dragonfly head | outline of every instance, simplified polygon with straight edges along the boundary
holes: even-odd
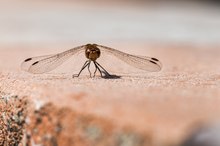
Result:
[[[89,59],[93,61],[94,61],[98,58],[99,58],[101,53],[99,48],[97,48],[96,44],[87,44],[86,47],[85,52],[85,56]]]

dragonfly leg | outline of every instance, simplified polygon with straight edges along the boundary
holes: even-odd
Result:
[[[84,69],[90,64],[90,61],[88,59],[84,64],[80,71],[77,75],[73,75],[73,79],[75,77],[79,77],[79,76]]]
[[[88,70],[90,74],[90,78],[91,76],[92,78],[90,68],[91,61],[89,60],[88,66]]]
[[[95,75],[97,71],[97,68],[96,65],[95,65],[95,71],[94,71],[94,74],[93,77],[95,77]],[[94,63],[95,64],[95,63]]]
[[[99,68],[95,61],[92,62],[94,63],[96,70],[95,68],[95,73],[97,70],[97,68],[100,73],[101,77],[103,77],[101,69]],[[95,77],[95,74],[94,75]]]
[[[102,73],[104,73],[106,77],[111,77],[111,75],[101,66],[98,62],[94,61],[94,63],[96,67],[99,71],[101,75],[101,78],[102,76],[103,78]],[[102,68],[103,71],[101,71]],[[101,69],[100,70],[100,68],[101,68]]]

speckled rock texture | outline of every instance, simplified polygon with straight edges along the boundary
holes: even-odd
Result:
[[[17,142],[33,144],[52,145],[124,145],[139,146],[150,145],[154,146],[161,145],[173,145],[179,143],[184,140],[191,130],[200,125],[206,123],[211,123],[219,119],[220,107],[220,92],[219,88],[220,84],[219,63],[219,53],[218,49],[207,50],[191,46],[184,47],[176,45],[168,46],[151,45],[150,48],[146,43],[146,46],[136,51],[140,54],[149,52],[151,54],[157,55],[163,63],[163,70],[157,73],[135,74],[120,74],[122,78],[116,79],[105,79],[98,77],[90,78],[87,69],[84,74],[78,78],[72,78],[70,74],[66,73],[54,72],[47,74],[33,75],[20,70],[20,62],[32,53],[23,48],[13,49],[13,54],[10,50],[3,50],[1,58],[5,63],[1,62],[0,84],[1,96],[1,134],[4,135],[1,139],[1,143],[6,143],[11,142],[10,135],[14,134],[14,130],[18,131],[17,136],[13,142]],[[10,131],[10,126],[16,127]],[[121,45],[121,48],[126,48],[126,46]]]

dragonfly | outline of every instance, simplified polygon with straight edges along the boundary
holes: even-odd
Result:
[[[95,77],[97,71],[100,73],[101,77],[105,77],[110,78],[114,76],[108,72],[104,67],[97,62],[98,58],[101,56],[102,52],[115,57],[121,60],[131,66],[139,69],[152,72],[156,72],[161,70],[162,68],[162,64],[157,58],[142,56],[132,55],[112,48],[96,44],[87,44],[85,45],[79,46],[60,53],[52,55],[39,56],[35,57],[27,58],[21,65],[22,70],[35,74],[40,74],[52,71],[62,64],[70,58],[76,55],[80,52],[84,52],[86,60],[78,74],[75,74],[71,77],[79,77],[82,72],[86,67],[90,73],[90,77],[92,77],[92,72],[91,74],[90,67],[91,63],[93,63],[95,67],[95,70],[93,74],[93,77]]]

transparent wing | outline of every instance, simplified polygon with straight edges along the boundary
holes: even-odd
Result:
[[[160,71],[162,67],[162,64],[158,59],[149,57],[142,56],[138,56],[132,55],[116,50],[115,49],[100,45],[97,45],[97,46],[101,51],[114,56],[130,65],[136,68],[148,71],[157,72],[155,71]]]
[[[53,55],[49,55],[36,57],[29,58],[24,61],[21,66],[22,70],[32,73],[37,74],[39,74],[51,71],[58,67],[59,66],[72,56],[77,53],[81,52],[82,51],[85,49],[85,45],[77,47],[71,49],[64,52]]]

